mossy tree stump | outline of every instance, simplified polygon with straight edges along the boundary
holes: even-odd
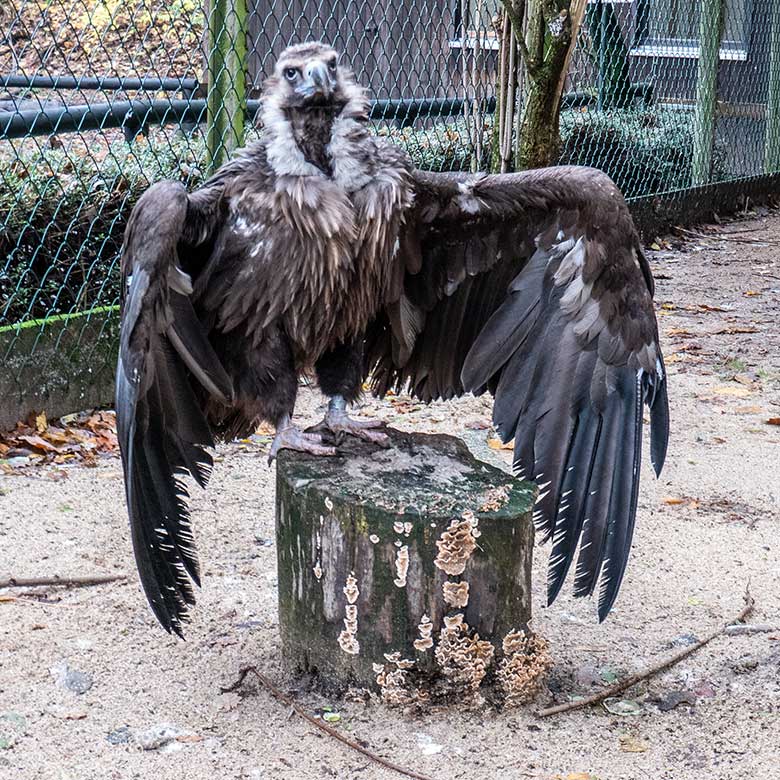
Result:
[[[503,670],[521,643],[531,614],[530,584],[533,536],[531,513],[536,488],[474,458],[463,442],[451,436],[411,434],[388,430],[392,445],[388,450],[351,438],[341,446],[339,457],[323,458],[282,450],[277,463],[276,518],[280,625],[285,663],[293,672],[314,674],[323,688],[339,691],[351,686],[381,688],[385,700],[400,703],[487,692],[501,686]]]

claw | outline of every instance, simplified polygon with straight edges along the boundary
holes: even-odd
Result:
[[[382,446],[388,446],[390,441],[388,435],[375,429],[383,427],[384,423],[380,420],[357,420],[350,417],[345,410],[338,405],[331,403],[324,419],[310,430],[317,431],[328,431],[336,435],[341,434],[351,435]]]
[[[322,437],[317,433],[304,432],[287,421],[285,425],[278,428],[269,451],[268,462],[270,467],[281,449],[291,449],[316,455],[325,456],[333,456],[337,454],[336,447],[322,445]]]

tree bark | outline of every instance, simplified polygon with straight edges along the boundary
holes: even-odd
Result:
[[[557,161],[560,148],[559,113],[561,96],[564,88],[568,66],[585,11],[587,0],[528,0],[527,40],[523,32],[522,22],[526,7],[526,0],[503,0],[504,7],[511,20],[514,32],[527,72],[527,91],[525,104],[518,130],[519,144],[515,166],[519,170],[551,166]]]
[[[533,532],[531,513],[536,488],[474,458],[460,439],[442,435],[411,434],[388,430],[393,445],[388,449],[350,439],[341,446],[341,456],[324,459],[284,450],[278,459],[276,508],[280,626],[285,664],[293,672],[315,675],[320,687],[338,692],[350,686],[376,688],[391,703],[430,701],[454,695],[481,697],[491,686],[501,661],[505,637],[525,631],[531,614],[530,587]]]

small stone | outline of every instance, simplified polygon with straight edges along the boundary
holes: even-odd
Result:
[[[737,674],[746,674],[755,671],[758,667],[759,663],[755,656],[747,655],[732,664],[733,671]]]
[[[575,684],[579,687],[591,687],[602,683],[602,679],[600,673],[594,666],[586,664],[576,670],[573,676]]]
[[[126,726],[122,726],[109,733],[106,738],[110,745],[127,744],[131,739],[131,734],[130,729]]]
[[[151,727],[142,731],[134,731],[133,736],[134,742],[139,745],[142,749],[147,751],[158,750],[174,742],[180,737],[188,735],[190,733],[173,724],[163,723]]]
[[[696,696],[694,692],[690,690],[673,690],[654,701],[660,710],[665,712],[673,709],[682,704],[684,704],[692,706],[696,704]]]
[[[669,642],[669,647],[684,647],[693,645],[698,642],[698,638],[694,635],[689,633],[690,634],[683,634],[676,637]]]
[[[50,672],[55,679],[57,683],[78,695],[82,695],[92,688],[93,684],[93,678],[89,673],[69,668],[68,660],[62,660],[60,663],[50,669]]]
[[[443,751],[443,745],[435,743],[432,737],[423,733],[417,733],[417,743],[422,754],[427,756],[437,754]]]

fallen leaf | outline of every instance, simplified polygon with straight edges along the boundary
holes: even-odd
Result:
[[[657,242],[653,242],[650,246],[650,250],[651,249],[655,251],[660,251],[661,247]]]
[[[764,411],[763,407],[759,406],[743,406],[737,407],[733,411],[737,414],[759,414]]]
[[[663,503],[670,505],[680,505],[688,503],[691,499],[680,497],[668,497],[663,499]]]
[[[743,291],[743,295],[747,297],[759,296],[762,293],[759,291],[752,290],[748,290],[744,292]]]
[[[744,385],[751,386],[754,384],[754,379],[750,376],[746,374],[735,374],[733,377],[733,381]]]
[[[667,331],[667,336],[689,337],[693,337],[695,334],[685,329],[677,328],[672,328]]]
[[[195,743],[200,742],[204,740],[204,736],[198,735],[193,734],[191,735],[185,735],[177,736],[176,739],[177,742],[186,743]]]
[[[766,420],[766,424],[770,425],[779,426],[780,426],[780,417],[773,417]]]
[[[570,773],[566,776],[566,780],[594,780],[593,776],[586,772],[574,772]]]
[[[621,735],[619,738],[620,747],[621,751],[631,753],[639,753],[647,751],[647,744],[641,740],[630,735]]]
[[[40,436],[36,435],[22,435],[17,437],[17,439],[28,444],[33,448],[47,452],[59,452],[59,449],[55,446],[48,442]]]
[[[45,412],[41,412],[40,414],[35,417],[35,423],[36,429],[38,433],[42,433],[47,429],[48,424]]]
[[[496,450],[514,450],[514,439],[504,444],[500,439],[491,437],[487,439],[487,443],[490,448]]]
[[[49,441],[56,444],[66,444],[69,440],[67,433],[65,429],[53,426],[49,426],[43,435]]]
[[[713,389],[714,394],[721,395],[739,397],[744,397],[750,395],[751,391],[745,387],[723,386],[718,386]]]
[[[637,701],[625,699],[618,699],[613,697],[604,700],[603,705],[606,710],[612,714],[624,716],[631,716],[640,714],[642,711],[642,707]]]

